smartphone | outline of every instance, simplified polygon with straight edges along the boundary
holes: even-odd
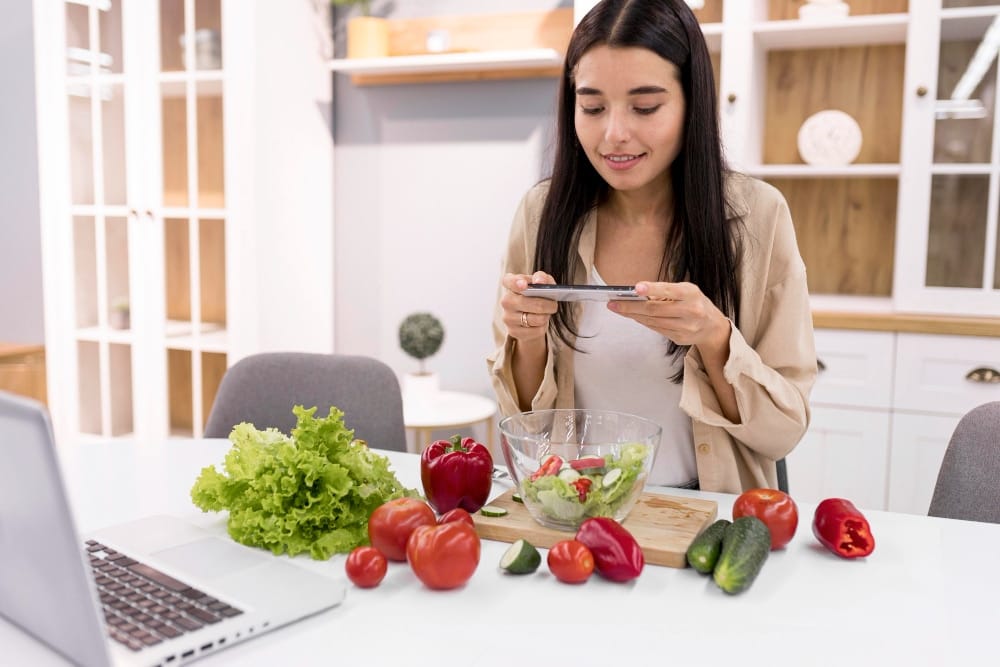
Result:
[[[558,301],[600,301],[623,300],[647,300],[647,297],[636,294],[633,286],[609,285],[578,285],[556,284],[540,284],[530,283],[521,295],[546,298]]]

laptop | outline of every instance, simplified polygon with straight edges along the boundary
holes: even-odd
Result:
[[[335,606],[345,598],[345,582],[314,572],[264,550],[246,547],[174,517],[155,516],[108,528],[83,539],[78,535],[59,468],[48,412],[41,404],[0,391],[0,614],[72,661],[84,667],[131,665],[170,667],[198,658]]]

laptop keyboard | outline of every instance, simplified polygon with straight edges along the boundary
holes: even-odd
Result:
[[[92,540],[87,540],[86,549],[97,586],[108,633],[114,639],[134,652],[243,613],[240,609],[223,602],[160,571]]]

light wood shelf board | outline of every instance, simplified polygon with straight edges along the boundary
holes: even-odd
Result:
[[[1000,318],[930,315],[926,314],[890,312],[886,313],[819,311],[813,310],[813,322],[815,327],[825,329],[845,329],[945,335],[958,335],[1000,337]]]

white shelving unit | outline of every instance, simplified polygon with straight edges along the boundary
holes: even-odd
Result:
[[[101,2],[35,0],[36,79],[41,177],[43,263],[50,409],[59,443],[72,443],[86,437],[132,436],[141,442],[176,436],[199,437],[220,380],[229,364],[250,353],[276,349],[330,352],[333,348],[332,133],[321,105],[331,103],[329,9],[321,3],[254,0],[110,0]],[[130,328],[112,329],[111,307],[120,297],[130,301]]]

